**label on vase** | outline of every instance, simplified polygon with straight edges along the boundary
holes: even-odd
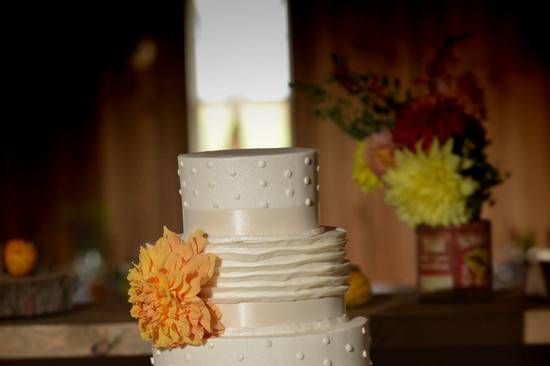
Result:
[[[456,246],[457,252],[455,256],[455,273],[456,287],[464,288],[481,287],[487,287],[490,283],[490,268],[491,270],[489,238],[477,232],[471,232],[463,233],[456,238],[457,241]]]
[[[445,239],[441,237],[430,236],[425,238],[419,244],[419,281],[420,289],[424,292],[428,292],[448,289],[454,287],[454,283],[451,258],[449,254],[447,243]]]
[[[419,286],[422,293],[446,290],[476,288],[491,288],[491,282],[490,226],[486,224],[482,225],[477,224],[468,224],[456,227],[442,228],[422,228],[417,231],[418,238],[418,264]]]

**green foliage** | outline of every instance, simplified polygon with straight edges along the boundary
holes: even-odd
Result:
[[[333,122],[347,134],[357,140],[362,140],[371,134],[379,131],[383,128],[392,128],[395,121],[395,113],[399,106],[407,102],[411,95],[410,91],[403,91],[400,80],[368,73],[362,74],[349,69],[346,59],[338,55],[332,55],[333,69],[327,81],[327,88],[307,84],[291,83],[291,87],[307,93],[310,97],[315,106],[314,111],[315,116],[323,120]],[[347,98],[340,97],[343,93]]]
[[[492,206],[495,202],[494,198],[490,189],[503,182],[504,178],[497,168],[489,162],[485,151],[490,142],[487,138],[483,126],[476,120],[471,119],[467,121],[463,136],[455,137],[454,153],[468,159],[474,163],[471,166],[461,172],[464,176],[470,177],[478,182],[479,186],[475,193],[468,198],[467,205],[468,209],[472,214],[474,220],[480,219],[481,214],[482,204],[487,201]]]

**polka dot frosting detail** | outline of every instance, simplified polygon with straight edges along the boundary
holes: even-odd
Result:
[[[241,151],[229,154],[219,154],[210,152],[194,155],[193,154],[180,156],[177,165],[179,171],[182,194],[181,206],[186,210],[214,210],[214,203],[218,204],[220,209],[229,210],[263,208],[267,205],[271,212],[277,208],[295,208],[299,211],[300,207],[305,208],[305,202],[307,198],[311,198],[312,207],[316,207],[318,203],[318,194],[316,188],[319,181],[315,170],[318,163],[317,152],[304,149],[295,149],[298,151],[276,151],[255,155],[255,151],[247,152],[241,156]],[[305,226],[310,222],[317,221],[309,218],[313,216],[313,210],[309,209],[302,214],[309,217],[296,225]],[[194,211],[187,215],[189,220],[202,220],[198,215],[194,216]],[[183,206],[183,199],[187,201],[188,207]],[[186,168],[180,167],[182,161]]]
[[[345,350],[348,352],[352,352],[353,350],[353,346],[350,344],[346,344],[345,346]]]
[[[237,358],[238,361],[244,361],[244,354],[239,354]]]
[[[323,337],[322,339],[322,343],[326,345],[330,344],[331,341],[329,337]]]
[[[366,350],[363,350],[362,354],[363,358],[367,358],[368,356],[368,354]]]
[[[271,348],[272,346],[272,341],[270,340],[266,340],[265,345],[267,348]]]
[[[323,366],[332,366],[332,361],[328,359],[324,359],[323,362]]]
[[[208,348],[213,349],[214,347],[214,343],[212,342],[208,342],[207,344]]]
[[[185,354],[185,355],[184,357],[187,362],[191,361],[191,355],[189,354]]]
[[[305,357],[303,353],[302,352],[298,352],[296,355],[296,358],[299,360],[303,360]]]
[[[184,207],[188,207],[188,202],[187,201],[183,201],[183,205]]]
[[[366,328],[364,327],[362,327],[361,332],[362,330],[362,334],[366,334]]]
[[[313,200],[309,198],[308,197],[305,201],[305,204],[308,206],[312,206],[313,204]]]
[[[219,204],[216,202],[215,201],[212,205],[213,208],[219,208]]]

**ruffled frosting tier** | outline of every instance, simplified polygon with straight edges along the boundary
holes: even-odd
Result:
[[[322,228],[322,230],[288,238],[228,238],[211,238],[205,252],[217,255],[220,259],[220,264],[215,281],[203,288],[202,296],[214,303],[264,302],[305,300],[333,296],[343,296],[347,288],[346,282],[350,264],[344,260],[346,239],[346,231],[339,228]]]

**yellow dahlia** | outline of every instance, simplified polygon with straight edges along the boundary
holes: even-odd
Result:
[[[143,339],[152,340],[155,347],[164,348],[186,344],[199,345],[208,337],[218,335],[224,328],[220,321],[221,313],[215,305],[209,304],[199,297],[202,286],[206,285],[213,277],[217,259],[216,255],[203,253],[208,237],[199,229],[185,241],[164,226],[164,235],[153,245],[146,244],[140,248],[139,263],[134,265],[130,270],[127,278],[130,284],[129,301],[132,305],[131,316],[137,319],[140,332]]]
[[[367,163],[365,155],[365,151],[367,147],[367,143],[364,139],[363,141],[358,142],[356,147],[352,175],[354,182],[358,184],[362,191],[367,193],[373,191],[378,188],[382,187],[382,182],[380,180],[372,170]]]
[[[427,153],[418,145],[416,152],[406,149],[395,153],[395,166],[389,169],[383,179],[387,185],[386,200],[391,204],[395,206],[399,217],[413,227],[422,224],[433,226],[442,225],[456,225],[468,222],[471,218],[471,212],[467,211],[466,202],[467,198],[477,189],[478,183],[472,179],[460,174],[460,170],[472,165],[470,161],[452,153],[453,142],[451,138],[443,147],[436,138]]]

